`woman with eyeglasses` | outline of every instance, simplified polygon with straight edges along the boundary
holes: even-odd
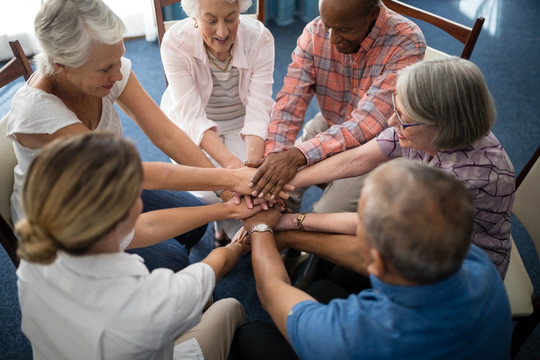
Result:
[[[296,186],[305,186],[324,183],[337,179],[365,174],[380,164],[398,157],[403,157],[445,170],[463,181],[473,198],[476,209],[473,243],[486,251],[504,279],[508,267],[511,247],[510,234],[510,219],[515,183],[513,165],[500,143],[490,130],[495,121],[496,113],[492,98],[479,68],[470,61],[454,57],[444,59],[423,61],[403,69],[399,74],[393,99],[394,113],[388,121],[389,127],[373,140],[357,148],[346,151],[300,171],[291,183]],[[303,218],[302,225],[306,230],[325,231],[324,214],[310,214]],[[296,215],[284,214],[281,219],[282,229],[297,229]],[[335,231],[339,217],[334,217],[331,224]],[[343,214],[342,219],[354,219]],[[353,225],[342,224],[353,230]],[[413,208],[410,216],[414,216]]]
[[[274,41],[270,32],[261,22],[242,14],[252,5],[252,0],[182,0],[181,5],[188,18],[178,22],[165,33],[161,47],[162,60],[169,86],[162,97],[161,108],[204,151],[216,167],[231,168],[243,168],[245,161],[263,158],[265,139],[273,105],[272,92],[274,61]],[[240,221],[226,220],[215,225],[216,247],[225,244],[241,226]],[[207,204],[221,201],[212,191],[193,193]]]

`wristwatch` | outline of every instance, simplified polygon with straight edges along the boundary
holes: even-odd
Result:
[[[255,224],[248,232],[251,239],[253,232],[270,232],[272,235],[273,233],[273,232],[272,228],[268,226],[269,225],[262,223],[258,223],[260,224]]]

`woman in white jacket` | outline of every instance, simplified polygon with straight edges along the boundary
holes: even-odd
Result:
[[[162,60],[169,85],[162,98],[161,108],[172,120],[184,130],[191,139],[205,151],[215,165],[227,168],[243,167],[246,160],[261,159],[264,154],[264,143],[273,105],[272,92],[274,61],[274,44],[272,35],[261,22],[240,14],[249,8],[252,0],[182,0],[181,5],[188,18],[177,23],[166,32],[161,48]],[[216,240],[230,238],[242,224],[236,221],[227,221],[217,225]],[[197,192],[198,196],[207,204],[220,201],[213,192]]]

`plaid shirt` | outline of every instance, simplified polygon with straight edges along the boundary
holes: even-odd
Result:
[[[306,26],[292,55],[293,61],[289,66],[283,87],[279,93],[274,108],[264,155],[291,148],[303,124],[306,110],[311,100],[315,94],[320,109],[330,128],[312,139],[295,146],[306,156],[308,166],[329,156],[360,145],[370,140],[387,127],[387,120],[392,113],[391,96],[394,88],[398,70],[423,59],[426,45],[420,29],[410,21],[381,5],[380,13],[371,31],[361,43],[359,51],[354,54],[343,54],[338,52],[332,44],[320,18],[314,20]]]

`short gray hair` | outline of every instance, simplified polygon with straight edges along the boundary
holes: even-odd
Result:
[[[58,63],[76,68],[81,66],[87,61],[93,49],[93,45],[98,43],[110,45],[120,42],[126,32],[125,26],[119,17],[101,0],[48,0],[43,5],[35,19],[35,33],[42,51],[37,58],[37,67],[46,76],[54,75],[54,63]]]
[[[396,159],[381,165],[368,175],[363,189],[371,189],[366,195],[361,220],[365,228],[366,239],[403,278],[418,283],[429,283],[438,281],[458,271],[469,249],[472,237],[475,208],[469,193],[461,181],[440,169],[428,166],[420,162],[404,159]]]
[[[181,5],[183,10],[188,17],[195,18],[199,15],[200,5],[201,0],[182,0]],[[239,7],[239,12],[242,13],[248,10],[252,4],[252,0],[226,0],[230,3],[238,3]]]
[[[450,150],[470,145],[488,133],[495,122],[496,114],[494,102],[480,70],[476,65],[467,60],[456,57],[422,61],[400,71],[396,85],[396,91],[402,104],[404,112],[417,122],[435,126],[436,130],[432,145],[437,148]]]

